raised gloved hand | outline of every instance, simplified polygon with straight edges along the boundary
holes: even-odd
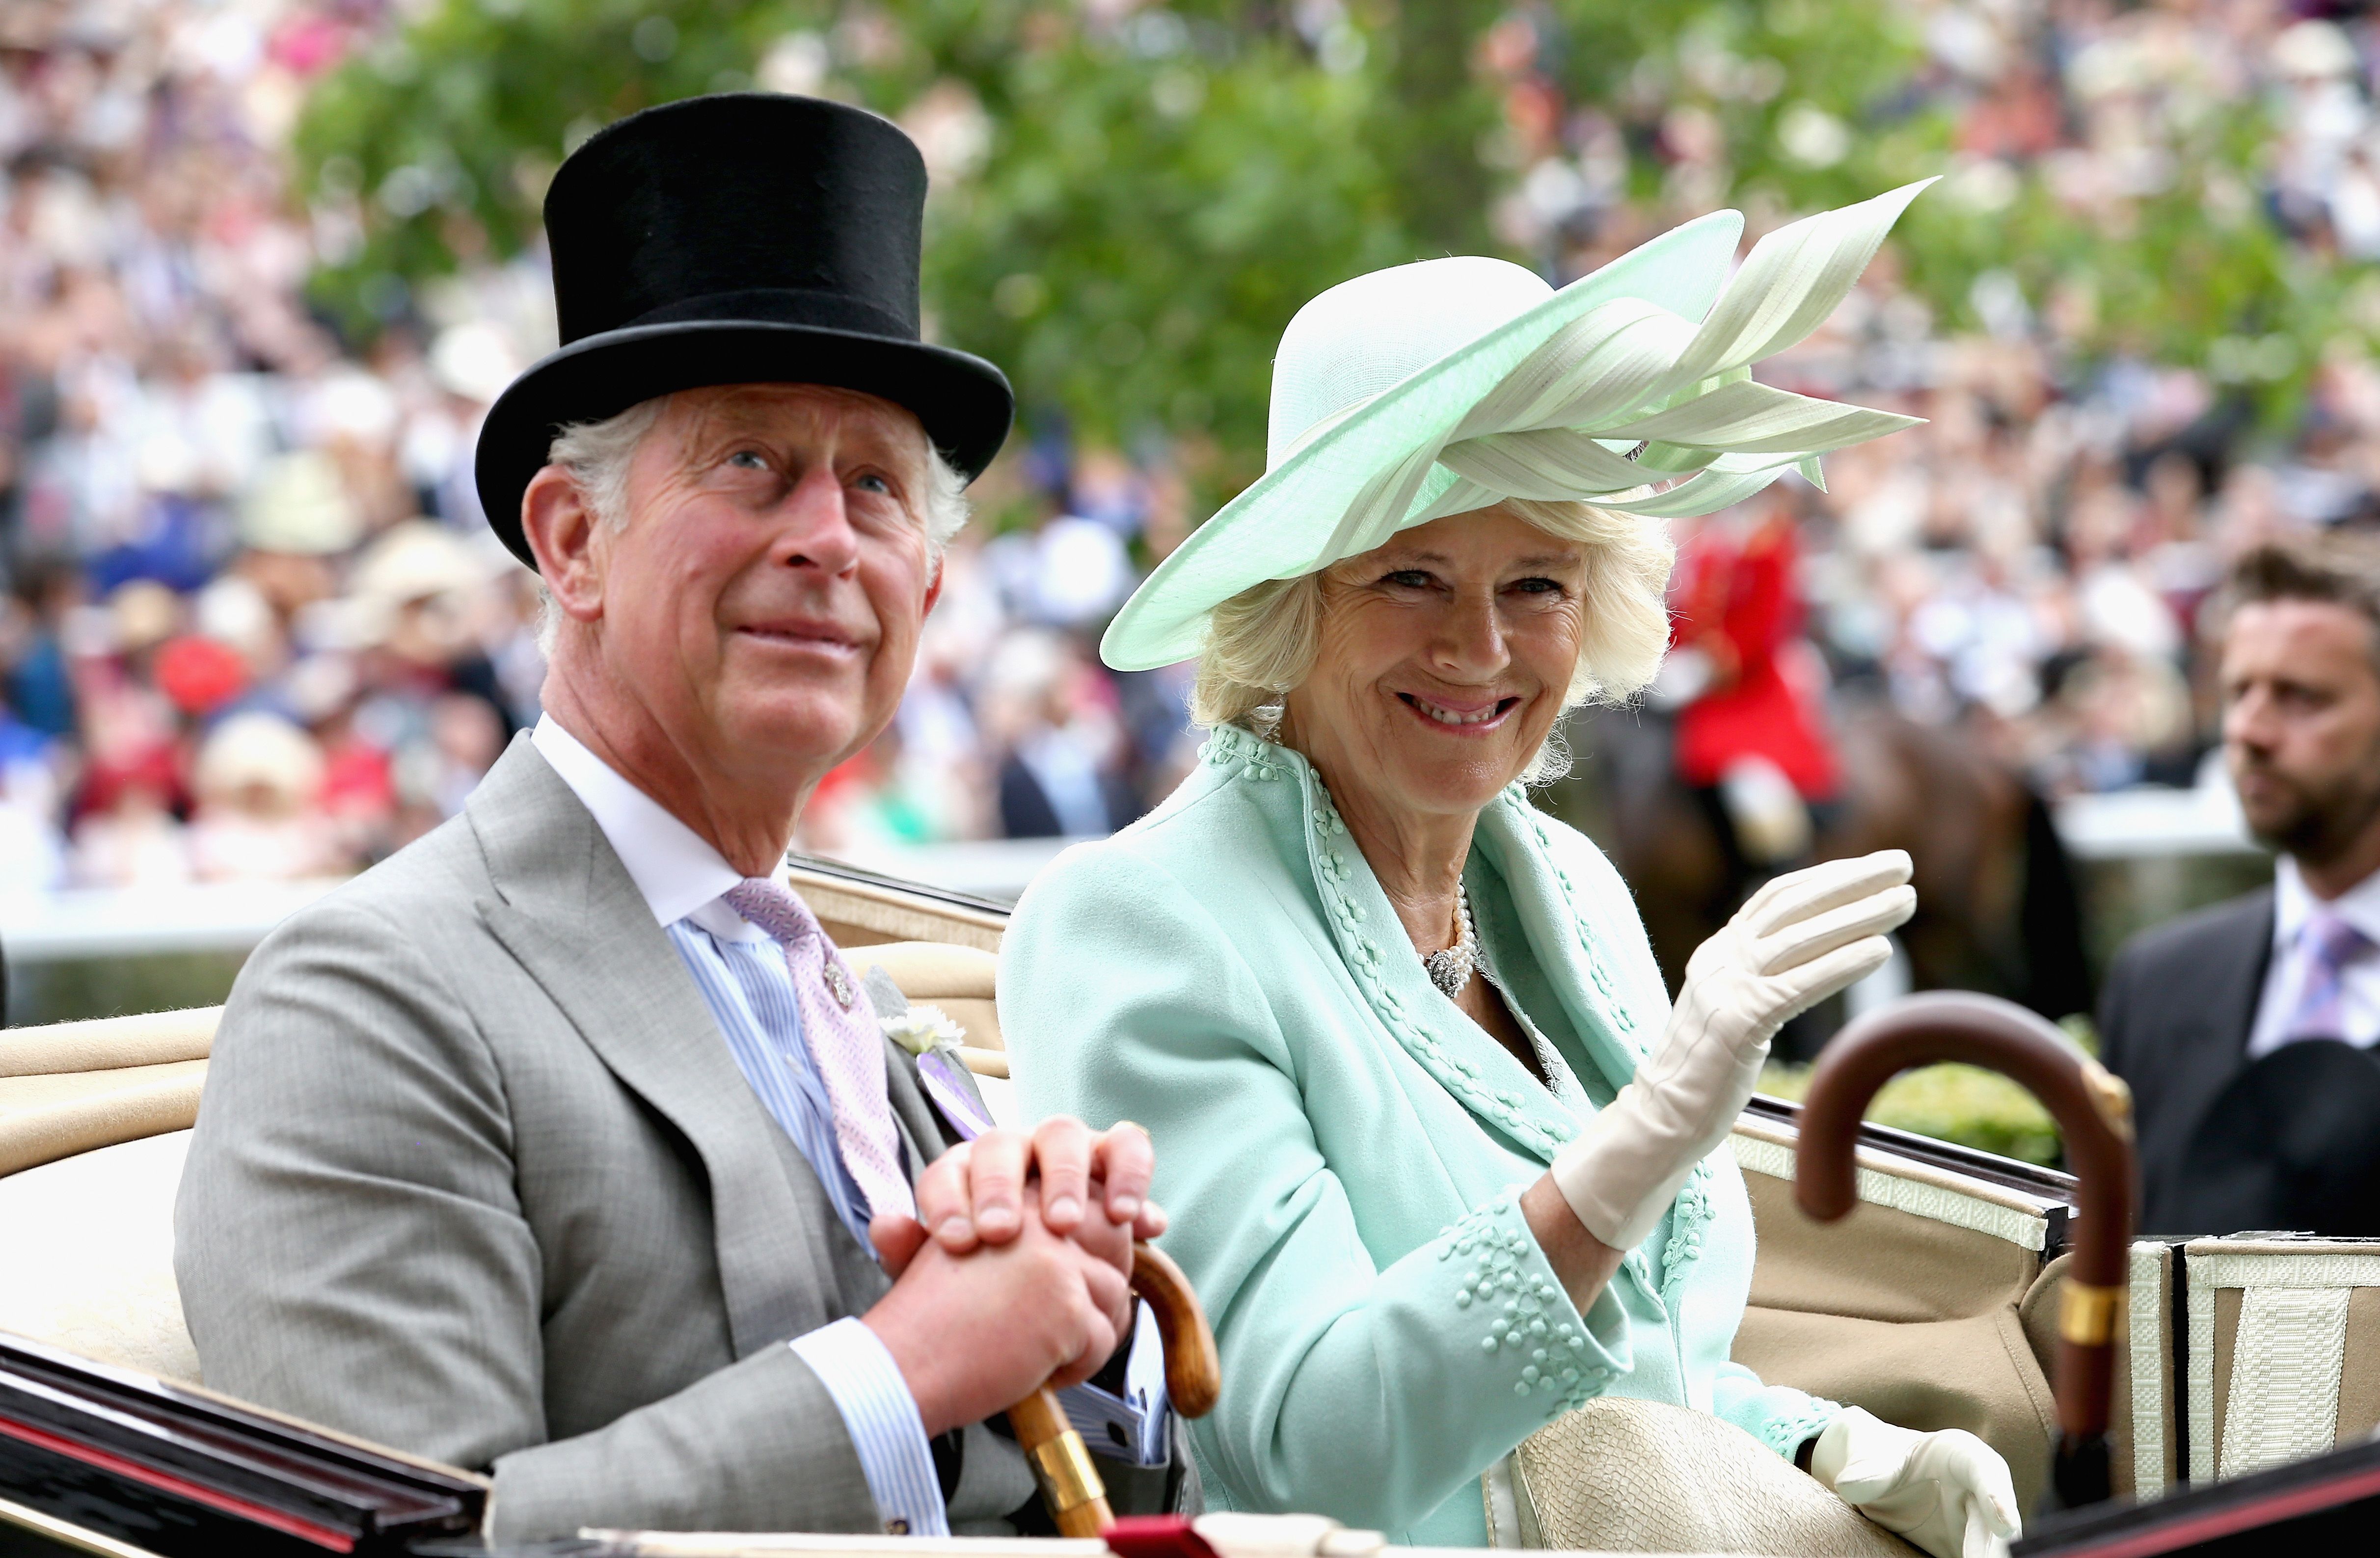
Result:
[[[1586,1231],[1613,1250],[1631,1250],[1647,1237],[1694,1166],[1726,1140],[1755,1083],[1775,1033],[1788,1019],[1885,964],[1891,953],[1885,933],[1908,920],[1915,904],[1907,853],[1895,850],[1822,864],[1770,880],[1693,956],[1663,1039],[1610,1105],[1596,1114],[1557,1157],[1550,1174]]]
[[[1820,1435],[1811,1455],[1811,1475],[1862,1514],[1938,1558],[1999,1558],[2022,1530],[2010,1474],[2003,1458],[1974,1434],[1960,1430],[1923,1433],[1888,1424],[1858,1407],[1841,1411]]]

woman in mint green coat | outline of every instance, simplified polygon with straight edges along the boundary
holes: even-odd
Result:
[[[1514,1494],[1509,1457],[1524,1437],[1602,1395],[1714,1412],[1937,1554],[1981,1554],[2016,1529],[2006,1467],[1969,1434],[1916,1434],[1759,1379],[1729,1359],[1754,1265],[1752,1214],[1724,1142],[1779,1022],[1881,962],[1911,904],[1905,855],[1832,864],[1773,882],[1694,958],[1674,1012],[1626,887],[1591,842],[1533,808],[1524,791],[1563,708],[1642,687],[1666,644],[1664,515],[1708,512],[1828,450],[1907,422],[1750,384],[1744,365],[1814,328],[1851,285],[1913,188],[1772,234],[1721,294],[1740,224],[1730,212],[1689,224],[1560,293],[1497,260],[1443,260],[1360,277],[1312,301],[1288,328],[1276,366],[1269,474],[1163,564],[1119,615],[1101,648],[1110,664],[1137,669],[1201,655],[1194,714],[1212,729],[1199,767],[1153,815],[1105,842],[1069,850],[1027,891],[1006,933],[999,996],[1021,1099],[1032,1110],[1145,1124],[1159,1153],[1155,1191],[1174,1218],[1166,1242],[1206,1301],[1222,1352],[1220,1405],[1190,1431],[1209,1500],[1233,1508],[1319,1512],[1415,1545],[1483,1545]]]

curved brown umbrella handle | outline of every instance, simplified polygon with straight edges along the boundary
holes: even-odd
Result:
[[[2060,1431],[2051,1483],[2059,1506],[2077,1507],[2110,1497],[2107,1444],[2115,1325],[2127,1291],[2127,1261],[2136,1183],[2130,1093],[2124,1083],[2076,1049],[2056,1028],[2025,1009],[1994,996],[1944,992],[1905,997],[1850,1025],[1822,1050],[1803,1105],[1795,1183],[1796,1202],[1820,1222],[1839,1219],[1856,1204],[1855,1145],[1862,1115],[1882,1085],[1903,1069],[1946,1061],[1963,1062],[2006,1074],[2037,1096],[2056,1120],[2079,1184],[2075,1222],[2069,1235],[2074,1258],[2059,1295],[2057,1395]]]
[[[1213,1408],[1220,1388],[1220,1362],[1212,1330],[1184,1274],[1167,1255],[1144,1242],[1135,1244],[1131,1289],[1149,1303],[1163,1346],[1168,1396],[1174,1410],[1186,1418],[1202,1417]],[[1078,1432],[1071,1427],[1054,1392],[1045,1384],[1007,1410],[1009,1419],[1062,1536],[1099,1537],[1113,1522],[1103,1483]]]

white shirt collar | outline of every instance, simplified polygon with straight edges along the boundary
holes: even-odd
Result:
[[[699,926],[724,939],[758,939],[766,936],[720,900],[743,878],[716,848],[603,761],[549,715],[540,717],[530,742],[587,808],[662,926],[691,917]]]
[[[2276,865],[2275,948],[2283,952],[2293,947],[2317,902],[2292,857],[2282,855]],[[2343,919],[2375,944],[2380,944],[2380,872],[2374,872],[2323,907]]]

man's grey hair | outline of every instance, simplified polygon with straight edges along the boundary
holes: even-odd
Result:
[[[668,396],[651,398],[607,418],[563,425],[549,446],[548,463],[564,468],[571,476],[600,525],[615,531],[627,524],[627,481],[635,453],[667,405]],[[927,444],[928,476],[922,519],[932,557],[937,559],[965,523],[971,511],[965,495],[966,480],[929,441]],[[540,582],[541,611],[537,638],[541,651],[550,658],[562,616],[550,593]]]

